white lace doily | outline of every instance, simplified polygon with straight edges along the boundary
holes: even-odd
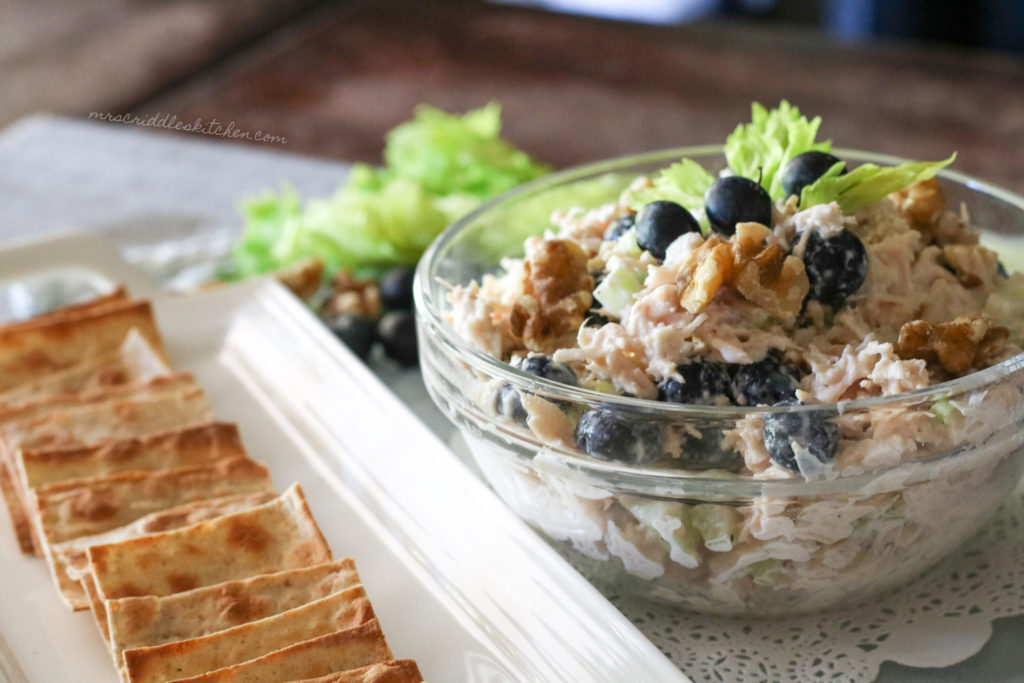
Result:
[[[941,667],[955,664],[978,652],[992,634],[992,620],[1024,613],[1024,489],[1020,487],[978,535],[958,551],[907,586],[862,605],[802,617],[747,620],[686,613],[629,598],[610,596],[612,601],[685,672],[697,681],[816,681],[821,680],[872,681],[878,674],[881,663],[887,660],[918,667]]]

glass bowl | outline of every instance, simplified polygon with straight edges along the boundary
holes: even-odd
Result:
[[[523,238],[548,228],[547,215],[569,188],[591,207],[614,200],[636,176],[652,173],[685,156],[714,172],[725,166],[720,146],[668,150],[599,163],[555,174],[512,191],[453,224],[435,242],[419,264],[415,291],[422,372],[432,399],[458,427],[484,477],[503,500],[600,588],[708,613],[736,615],[772,615],[814,611],[870,597],[913,578],[973,535],[1017,484],[1024,469],[1024,354],[954,381],[894,396],[828,405],[768,408],[692,406],[609,395],[552,382],[523,372],[479,350],[448,323],[450,287],[476,279],[508,256],[522,256]],[[851,475],[825,479],[754,479],[719,470],[702,472],[604,461],[586,456],[572,442],[573,421],[586,409],[611,405],[632,421],[649,422],[668,434],[708,434],[759,438],[766,413],[804,413],[839,424],[843,439],[856,441],[865,424],[889,424],[890,439],[856,443],[888,465]],[[1014,270],[1023,268],[1010,251],[1024,242],[1024,198],[953,172],[942,172],[939,179],[953,207],[961,203]],[[521,425],[496,413],[496,392],[511,386],[530,413],[554,415],[556,428]],[[841,149],[837,153],[847,161],[892,164],[902,159]]]

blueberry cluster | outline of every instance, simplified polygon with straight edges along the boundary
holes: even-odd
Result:
[[[834,308],[842,306],[846,299],[860,288],[865,279],[867,270],[867,254],[861,239],[844,228],[839,234],[826,238],[815,232],[807,237],[803,258],[810,285],[808,297]],[[772,220],[772,200],[767,191],[755,180],[740,176],[726,176],[716,180],[705,193],[704,210],[712,230],[726,236],[735,234],[737,223],[754,222],[770,227]],[[654,201],[644,206],[635,217],[626,216],[612,223],[605,232],[605,239],[616,239],[631,227],[635,228],[638,245],[662,261],[669,245],[684,233],[700,231],[699,223],[687,209],[671,201]],[[810,151],[793,157],[782,169],[781,180],[786,196],[799,196],[805,187],[817,180],[841,160],[826,152]],[[840,174],[847,172],[844,165]]]
[[[739,405],[743,406],[772,405],[795,396],[797,379],[793,370],[784,365],[773,356],[769,355],[759,361],[747,364],[725,364],[701,359],[677,367],[677,372],[682,380],[666,379],[659,386],[659,400],[677,403],[701,405]]]
[[[352,313],[339,313],[327,315],[323,320],[329,329],[359,357],[364,360],[368,358],[375,343],[379,342],[387,356],[405,366],[415,366],[418,362],[418,351],[413,301],[414,267],[400,266],[388,270],[377,283],[381,303],[386,311],[378,320]]]
[[[696,405],[772,405],[795,397],[797,379],[793,372],[771,355],[757,362],[740,365],[732,365],[701,359],[677,367],[678,378],[665,379],[658,387],[658,400],[665,402]],[[585,452],[595,457],[634,464],[647,464],[661,457],[664,441],[660,428],[653,422],[628,418],[612,405],[586,412],[575,430],[577,445]],[[680,464],[691,469],[736,468],[742,464],[738,454],[721,447],[722,429],[709,425],[694,433],[687,432],[681,435]]]

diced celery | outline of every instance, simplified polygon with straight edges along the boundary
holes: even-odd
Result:
[[[616,244],[617,250],[625,256],[632,258],[637,258],[641,255],[642,251],[638,244],[634,229],[629,229],[619,237]]]
[[[740,521],[740,515],[735,509],[729,506],[710,504],[698,504],[691,509],[690,519],[692,524],[704,540],[705,547],[716,552],[727,552],[732,549],[736,531]]]
[[[773,558],[769,558],[752,564],[748,566],[748,574],[752,579],[755,584],[763,586],[771,585],[774,581],[776,576],[781,570],[781,560]]]
[[[589,389],[603,393],[610,394],[618,394],[614,384],[609,381],[601,380],[588,387]]]
[[[700,562],[699,547],[700,536],[689,520],[689,508],[684,504],[675,502],[650,500],[628,497],[622,497],[621,501],[641,524],[648,528],[651,533],[667,543],[670,557],[673,561],[687,568],[696,568]]]
[[[951,417],[961,414],[949,398],[943,398],[936,401],[932,406],[930,411],[940,423],[946,423]]]
[[[642,282],[635,272],[631,268],[621,267],[609,273],[595,289],[593,294],[603,307],[615,313],[619,313],[631,305],[634,295],[642,289]]]

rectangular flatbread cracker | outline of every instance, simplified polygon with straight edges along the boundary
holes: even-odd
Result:
[[[77,582],[71,581],[53,555],[51,545],[98,534],[127,525],[147,515],[198,501],[238,495],[273,491],[273,485],[266,467],[243,456],[239,456],[205,465],[149,472],[124,472],[96,479],[53,484],[31,493],[30,511],[35,517],[37,537],[41,539],[46,558],[61,595],[79,595]]]
[[[185,428],[86,446],[52,449],[21,449],[16,452],[15,466],[20,484],[26,491],[62,482],[105,476],[121,472],[137,472],[193,466],[246,455],[237,426],[231,423],[214,422]]]
[[[40,326],[62,319],[83,314],[87,312],[93,312],[114,305],[123,303],[130,300],[127,290],[120,286],[113,291],[79,302],[70,304],[53,309],[26,319],[13,321],[0,326],[0,332],[4,332]]]
[[[223,516],[185,528],[112,544],[93,546],[88,550],[91,572],[95,577],[100,597],[105,600],[146,595],[163,596],[269,572],[314,565],[332,560],[330,550],[311,514],[300,486],[295,483],[282,495],[269,502],[245,511]]]
[[[149,514],[196,501],[248,493],[273,491],[273,486],[266,467],[243,455],[188,467],[143,472],[123,472],[97,478],[56,483],[34,490],[31,494],[37,526],[44,541],[52,544],[101,533],[130,523]]]
[[[96,621],[105,639],[110,640],[104,600],[146,595],[163,596],[264,573],[319,564],[332,560],[330,549],[311,514],[300,486],[294,483],[283,495],[263,505],[177,530],[112,544],[92,546],[88,550],[90,571],[82,580]]]
[[[125,679],[131,683],[155,683],[199,674],[249,661],[294,644],[347,629],[367,622],[375,617],[362,585],[357,585],[312,602],[269,617],[196,638],[149,647],[123,651]]]
[[[270,501],[277,495],[268,491],[199,501],[150,514],[129,524],[97,535],[82,537],[49,546],[47,556],[62,599],[74,610],[88,609],[90,604],[80,582],[89,571],[88,548],[94,545],[113,543],[181,528],[224,515],[246,510]]]
[[[334,673],[320,677],[291,682],[293,683],[422,683],[423,679],[415,660],[395,660],[341,672]]]
[[[121,665],[120,652],[129,649],[154,646],[198,637],[278,614],[359,584],[360,580],[352,560],[347,558],[313,566],[259,575],[246,579],[226,582],[164,597],[147,596],[123,598],[106,602],[111,645],[117,665]]]
[[[173,683],[265,683],[269,681],[292,681],[317,677],[394,660],[376,619],[359,626],[299,643],[247,662],[187,678],[176,679]]]
[[[156,379],[143,385],[143,389],[131,395],[125,395],[126,387],[117,387],[110,390],[116,397],[108,401],[92,402],[90,397],[86,404],[8,421],[0,419],[0,483],[22,550],[42,555],[42,548],[29,521],[25,508],[26,492],[20,490],[14,467],[14,453],[19,449],[79,446],[135,437],[154,432],[164,431],[211,422],[212,411],[204,393],[186,373]],[[176,382],[182,382],[186,388],[170,388]]]
[[[137,330],[131,329],[117,351],[85,359],[67,368],[39,376],[0,394],[0,406],[14,406],[45,397],[67,394],[77,394],[119,385],[138,384],[172,372],[170,367]]]
[[[122,301],[99,307],[66,313],[49,314],[45,319],[31,320],[0,328],[0,392],[6,391],[43,374],[67,368],[84,359],[104,355],[117,349],[131,330],[136,329],[163,360],[167,361],[166,351],[152,314],[151,305],[146,301]]]

